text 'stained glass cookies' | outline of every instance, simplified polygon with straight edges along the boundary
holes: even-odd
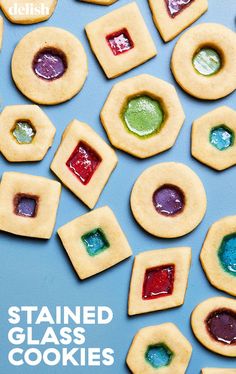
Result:
[[[93,209],[102,191],[118,161],[114,150],[107,144],[104,141],[91,127],[84,123],[74,120],[68,126],[64,132],[61,143],[58,149],[51,165],[51,169],[72,192],[78,197],[88,206]]]
[[[199,24],[184,33],[177,42],[172,55],[171,68],[174,76],[179,85],[189,94],[200,99],[211,100],[215,100],[226,96],[236,89],[236,36],[234,32],[223,25],[213,23]]]
[[[161,35],[164,41],[168,41],[172,39],[194,22],[204,13],[205,13],[208,7],[208,0],[149,0],[150,7],[152,11],[155,24]]]
[[[142,373],[149,374],[153,374],[160,371],[164,373],[183,374],[186,370],[191,357],[192,347],[188,340],[186,339],[175,325],[171,323],[166,323],[156,326],[149,326],[141,329],[135,336],[129,350],[126,361],[129,368],[133,374],[138,374]]]
[[[104,105],[100,115],[102,123],[112,144],[116,147],[137,157],[143,158],[152,156],[168,149],[173,146],[184,121],[185,117],[182,107],[174,87],[166,82],[150,75],[144,74],[117,83],[113,87]]]
[[[51,105],[61,103],[70,99],[80,91],[85,81],[87,74],[87,58],[83,47],[79,40],[73,35],[67,31],[59,28],[50,27],[36,29],[23,37],[16,47],[12,59],[12,77],[17,87],[26,97],[35,102],[40,104]]]
[[[113,11],[94,21],[88,24],[85,29],[92,49],[105,73],[108,78],[114,78],[145,62],[157,54],[155,46],[137,4],[133,2]]]
[[[148,168],[138,178],[133,187],[130,199],[131,205],[131,209],[136,220],[146,231],[156,236],[166,238],[173,238],[182,236],[194,230],[201,222],[205,214],[207,203],[206,195],[204,187],[200,179],[190,168],[183,164],[171,162],[158,164]]]
[[[59,229],[58,233],[65,249],[72,263],[75,270],[80,278],[83,279],[87,278],[105,270],[131,256],[132,252],[128,242],[112,210],[108,207],[102,207],[84,215],[68,223]]]

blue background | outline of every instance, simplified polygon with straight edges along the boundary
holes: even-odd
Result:
[[[106,140],[106,135],[99,121],[99,113],[113,84],[121,80],[143,73],[149,73],[175,84],[186,114],[186,120],[175,145],[171,150],[146,160],[138,160],[118,150],[119,163],[102,194],[96,207],[108,205],[113,209],[128,238],[134,254],[147,250],[177,246],[192,246],[193,258],[185,304],[179,308],[128,318],[127,313],[127,298],[133,258],[97,276],[82,282],[77,277],[56,234],[57,228],[89,210],[68,190],[63,188],[55,231],[50,241],[43,241],[18,237],[1,232],[0,265],[1,300],[0,317],[0,372],[6,374],[22,373],[27,374],[33,371],[40,374],[55,373],[100,373],[119,374],[128,372],[125,362],[127,351],[134,335],[141,327],[170,321],[176,324],[193,345],[193,353],[187,374],[199,373],[202,367],[236,367],[235,359],[221,357],[203,348],[193,336],[189,321],[190,313],[197,304],[208,297],[226,295],[210,286],[199,263],[199,252],[209,226],[223,216],[236,214],[235,167],[220,173],[214,171],[192,159],[190,153],[190,131],[192,121],[203,114],[224,104],[235,108],[235,94],[216,102],[199,101],[185,94],[176,84],[170,71],[169,64],[172,50],[177,40],[164,44],[155,28],[147,1],[137,0],[158,50],[157,57],[116,79],[108,81],[102,71],[91,51],[84,32],[84,26],[89,22],[116,8],[126,4],[126,0],[121,0],[109,7],[104,7],[73,0],[59,0],[57,8],[52,18],[43,24],[24,26],[11,25],[6,19],[3,48],[0,58],[0,89],[2,106],[28,103],[27,99],[22,96],[13,85],[10,72],[11,55],[18,41],[28,32],[39,27],[50,25],[64,28],[75,34],[82,42],[88,55],[89,69],[89,76],[80,94],[67,103],[53,107],[43,107],[57,129],[56,137],[53,146],[41,163],[11,164],[0,155],[0,170],[23,172],[55,178],[49,170],[49,166],[66,125],[74,118],[87,122]],[[93,347],[112,347],[115,351],[115,363],[113,367],[83,368],[70,366],[66,367],[48,367],[44,366],[32,367],[25,366],[18,368],[12,366],[8,363],[7,356],[10,346],[7,339],[7,333],[10,326],[7,321],[7,310],[10,305],[46,305],[51,308],[57,305],[108,305],[114,310],[114,320],[109,326],[93,326],[87,329],[86,345]],[[143,170],[154,164],[173,160],[187,164],[200,176],[206,188],[208,199],[208,207],[206,215],[199,227],[192,233],[182,238],[171,240],[163,240],[150,236],[137,225],[130,212],[129,203],[130,192],[134,182]],[[224,24],[234,30],[236,5],[235,0],[209,0],[209,11],[195,23],[216,22]],[[40,334],[39,326],[35,331]]]

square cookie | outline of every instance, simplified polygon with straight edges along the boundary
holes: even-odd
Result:
[[[164,41],[167,42],[174,38],[185,29],[190,25],[196,21],[201,15],[207,11],[208,7],[208,0],[189,0],[185,1],[179,0],[149,0],[150,7],[153,15],[154,22]]]
[[[113,11],[98,19],[88,24],[85,29],[92,49],[107,77],[112,78],[116,77],[145,62],[153,57],[157,54],[156,48],[152,39],[139,9],[136,3],[133,2]]]
[[[61,189],[61,185],[59,182],[42,177],[14,172],[5,172],[2,177],[0,188],[0,230],[14,234],[24,236],[47,239],[51,237],[55,224]]]
[[[63,134],[61,143],[56,153],[51,166],[52,171],[57,175],[64,184],[68,188],[90,208],[94,207],[102,191],[118,161],[117,157],[113,149],[90,127],[86,124],[75,120],[73,120],[67,127]]]
[[[106,206],[88,213],[72,221],[61,227],[58,231],[59,236],[76,272],[81,280],[92,276],[109,268],[131,256],[132,252],[128,242],[114,214],[110,208]]]
[[[187,247],[181,247],[179,248],[173,248],[150,251],[141,253],[135,257],[130,286],[128,309],[128,314],[133,315],[171,308],[183,305],[187,286],[189,270],[191,262],[191,248]]]

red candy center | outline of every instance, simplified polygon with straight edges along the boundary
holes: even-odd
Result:
[[[165,296],[171,295],[173,291],[174,278],[175,270],[175,265],[171,264],[169,265],[165,265],[153,268],[150,268],[146,270],[144,279],[142,297],[144,300],[148,300],[157,298]]]
[[[124,28],[105,37],[114,55],[118,55],[122,53],[126,52],[134,47],[134,44],[129,34],[127,29]]]

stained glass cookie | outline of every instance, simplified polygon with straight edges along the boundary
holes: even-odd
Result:
[[[130,286],[128,312],[129,315],[133,315],[171,308],[183,305],[187,286],[188,276],[191,260],[191,248],[187,247],[175,248],[156,250],[141,253],[136,256],[134,262]]]
[[[199,304],[194,310],[191,317],[191,323],[194,334],[201,344],[210,350],[221,355],[231,357],[236,357],[236,300],[223,297],[215,297],[206,300]]]
[[[132,252],[128,242],[114,214],[110,208],[105,206],[84,215],[72,221],[61,227],[58,231],[59,236],[76,272],[81,279],[88,278],[113,266],[131,256]]]
[[[56,153],[51,166],[52,171],[56,174],[67,187],[89,207],[93,208],[118,161],[114,150],[98,135],[96,133],[93,129],[86,124],[75,120],[73,120],[68,126],[63,134],[61,143]]]
[[[130,371],[134,374],[155,374],[160,368],[160,372],[167,374],[184,374],[188,366],[191,357],[192,347],[188,340],[184,337],[177,327],[172,323],[164,323],[164,324],[142,328],[135,336],[129,350],[126,361]]]
[[[42,177],[14,172],[5,172],[2,177],[0,188],[0,230],[21,236],[25,236],[37,238],[48,239],[51,237],[55,224],[61,189],[61,185],[59,182]]]
[[[151,75],[144,74],[116,83],[113,87],[104,105],[100,115],[102,123],[108,135],[109,139],[114,146],[137,157],[144,158],[149,157],[164,151],[172,147],[184,122],[185,116],[180,102],[175,89],[172,85]]]
[[[236,374],[236,367],[235,369],[219,368],[204,368],[203,370],[202,368],[201,374]]]
[[[87,74],[87,58],[83,47],[79,40],[74,35],[63,29],[52,27],[43,27],[35,30],[23,37],[16,47],[12,59],[12,77],[18,89],[27,97],[31,100],[39,104],[52,105],[64,102],[70,99],[80,91],[85,81]]]
[[[107,77],[109,78],[113,78],[122,74],[154,57],[157,53],[156,48],[139,9],[136,3],[133,2],[113,11],[94,21],[88,24],[85,29],[92,49]]]
[[[179,85],[189,94],[200,99],[211,100],[215,100],[227,96],[236,89],[236,36],[234,32],[221,24],[211,23],[206,23],[195,26],[184,33],[177,42],[172,55],[171,64],[171,68],[174,76]]]
[[[54,11],[57,4],[57,0],[34,0],[32,3],[28,0],[1,0],[0,6],[5,15],[12,23],[21,24],[33,24],[44,21],[50,18]]]
[[[53,141],[56,129],[42,109],[35,105],[15,105],[11,106],[8,106],[4,108],[0,115],[0,151],[8,161],[13,162],[36,161],[42,160],[51,145]]]
[[[152,11],[153,17],[155,24],[161,35],[164,41],[168,42],[193,23],[205,13],[208,7],[208,1],[206,0],[148,0]]]
[[[182,236],[194,230],[201,222],[205,214],[207,202],[204,186],[199,178],[190,168],[183,164],[172,162],[154,165],[145,170],[136,181],[133,187],[130,199],[131,207],[132,212],[137,222],[147,231],[153,235],[165,238],[172,238]]]

